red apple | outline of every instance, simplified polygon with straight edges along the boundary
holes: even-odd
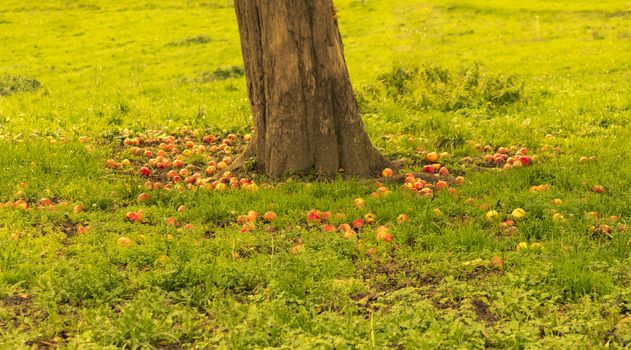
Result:
[[[51,199],[47,198],[43,198],[38,201],[38,206],[43,207],[49,207],[53,205]]]
[[[320,211],[314,209],[309,212],[307,216],[307,221],[310,222],[314,222],[319,221],[322,219]]]
[[[605,191],[605,189],[600,185],[594,185],[592,189],[592,192],[599,193],[604,193]]]
[[[336,230],[335,226],[334,226],[330,224],[326,224],[322,226],[322,229],[327,232],[335,232]]]
[[[174,217],[170,217],[166,219],[166,224],[170,226],[177,226],[178,224],[178,220]]]
[[[276,220],[277,218],[277,214],[274,212],[272,211],[268,211],[264,213],[263,218],[264,220],[268,222],[272,222]]]
[[[364,225],[364,220],[362,219],[357,219],[352,222],[352,227],[358,229],[362,228]]]
[[[127,212],[125,217],[131,221],[135,221],[138,222],[142,220],[143,214],[142,216],[142,212],[138,211],[140,212]]]
[[[77,228],[77,233],[81,235],[85,235],[88,234],[89,230],[87,227],[80,225]]]
[[[376,232],[376,240],[380,241],[391,242],[393,238],[393,236],[389,233],[386,231],[378,231],[380,232]]]
[[[209,144],[216,142],[217,139],[216,136],[212,135],[205,135],[202,140],[206,143]]]
[[[449,186],[449,184],[445,181],[441,181],[443,180],[436,182],[435,186],[436,190],[443,190],[448,188]]]
[[[255,229],[255,224],[252,222],[249,221],[244,223],[241,230],[240,231],[241,233],[245,233],[251,231]]]
[[[425,187],[421,189],[419,193],[424,196],[428,197],[432,197],[433,195],[433,190],[431,188]]]

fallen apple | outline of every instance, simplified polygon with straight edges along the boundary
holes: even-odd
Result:
[[[528,248],[528,246],[527,242],[519,242],[516,247],[516,250],[519,251],[524,250]]]
[[[602,187],[604,186],[598,185],[594,185],[592,189],[592,192],[599,193],[604,193],[605,191],[606,190]]]
[[[318,222],[322,219],[320,210],[311,210],[307,215],[307,221],[310,222]]]
[[[426,160],[431,163],[436,162],[439,158],[440,157],[438,153],[436,152],[429,152],[426,157]]]
[[[485,219],[488,221],[494,221],[499,219],[500,217],[500,213],[494,210],[489,210],[485,215]]]
[[[268,222],[272,222],[276,220],[277,219],[277,215],[275,212],[271,211],[266,211],[263,216],[263,220],[267,221]]]
[[[141,202],[147,201],[151,199],[151,195],[147,193],[142,193],[138,195],[137,198],[138,201]]]
[[[339,230],[344,232],[347,231],[352,231],[352,230],[351,226],[345,223],[341,224],[338,227]]]
[[[552,216],[552,220],[556,222],[561,222],[565,221],[565,217],[560,213],[554,213]]]
[[[117,240],[117,245],[124,247],[130,246],[133,242],[130,238],[126,237],[122,236],[124,237],[119,237]]]
[[[364,220],[362,219],[357,219],[352,222],[352,227],[357,229],[361,229],[364,225]]]
[[[140,175],[144,176],[148,176],[147,177],[151,175],[151,170],[147,167],[141,167],[139,171]]]
[[[423,168],[423,172],[426,173],[433,174],[435,170],[434,166],[430,165],[425,165]]]
[[[512,211],[511,216],[513,219],[518,220],[523,219],[526,215],[526,211],[522,208],[517,208]]]
[[[376,215],[372,213],[368,213],[364,215],[365,223],[368,224],[373,224],[376,220]]]
[[[396,221],[400,224],[405,222],[409,220],[409,216],[407,214],[403,213],[403,214],[398,215]]]
[[[322,226],[323,231],[328,232],[336,232],[336,227],[334,225],[328,224],[326,224]]]
[[[490,263],[492,267],[500,268],[500,269],[504,267],[504,262],[502,258],[498,256],[494,256],[490,259]]]
[[[449,186],[449,185],[446,181],[440,180],[435,183],[435,186],[436,190],[443,190],[448,188]]]

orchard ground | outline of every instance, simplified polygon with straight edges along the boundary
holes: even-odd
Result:
[[[631,141],[631,8],[627,1],[586,2],[510,1],[336,1],[348,65],[369,134],[376,146],[392,159],[405,157],[411,161],[400,174],[446,167],[450,173],[406,182],[339,180],[330,182],[272,181],[250,174],[218,186],[213,177],[246,143],[251,124],[234,12],[228,1],[89,2],[7,0],[0,4],[0,337],[0,348],[335,348],[622,348],[631,346],[631,230],[626,228],[631,212]]]

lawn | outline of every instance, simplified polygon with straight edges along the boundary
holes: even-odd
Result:
[[[234,10],[228,0],[105,1],[2,0],[0,10],[0,348],[166,348],[298,348],[355,349],[554,348],[631,348],[631,162],[631,4],[627,1],[484,1],[336,0],[347,62],[367,131],[376,146],[391,159],[407,158],[402,174],[409,172],[425,176],[355,180],[317,181],[301,178],[272,181],[252,172],[218,186],[211,178],[237,155],[249,139],[252,127]]]

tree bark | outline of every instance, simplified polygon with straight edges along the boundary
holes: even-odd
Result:
[[[234,0],[240,34],[242,52],[255,131],[252,145],[256,160],[257,169],[275,179],[292,173],[307,174],[314,172],[319,176],[332,178],[343,168],[345,175],[364,177],[378,172],[389,163],[372,145],[364,129],[352,88],[343,52],[342,42],[332,1],[328,0]]]

